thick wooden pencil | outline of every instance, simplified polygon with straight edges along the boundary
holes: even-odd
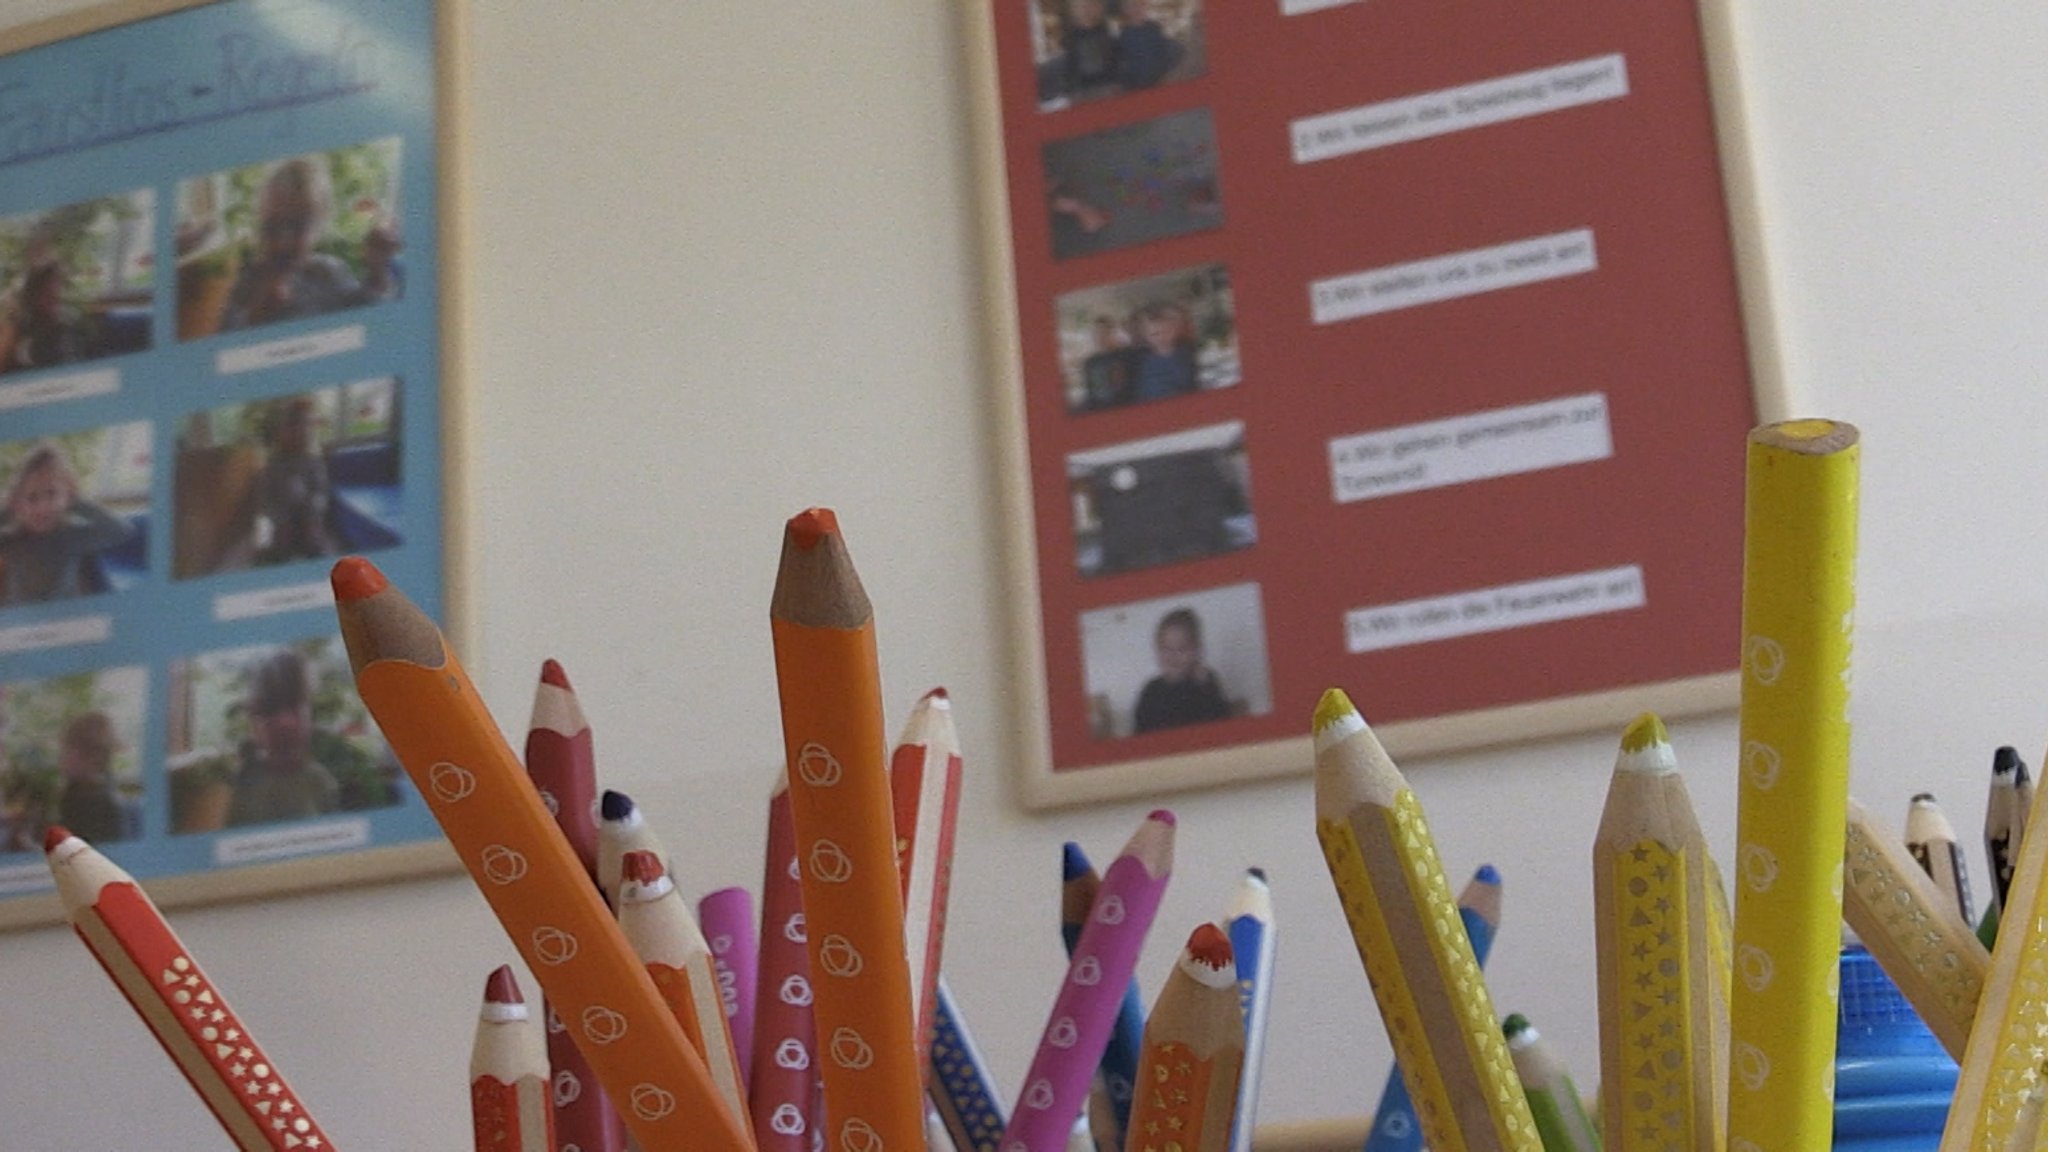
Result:
[[[541,669],[524,750],[527,773],[594,885],[597,881],[597,802],[593,732],[563,667],[550,658]],[[550,1099],[558,1141],[585,1152],[621,1152],[624,1146],[624,1126],[571,1035],[543,1004],[548,1057],[552,1070]]]
[[[973,1039],[972,1035],[942,976],[937,985],[937,1019],[930,1053],[931,1075],[931,1100],[957,1152],[997,1152],[1007,1121],[995,1083]]]
[[[742,1076],[751,1069],[759,966],[756,918],[752,895],[743,887],[729,887],[710,892],[698,900],[698,919],[711,949],[729,1027]]]
[[[2003,746],[1995,750],[1984,825],[1984,841],[1991,881],[1990,906],[2002,913],[2013,876],[2013,866],[2023,837],[2028,810],[2021,802],[2021,783],[2028,775],[2026,764],[2013,747]]]
[[[1056,1152],[1063,1148],[1074,1119],[1081,1114],[1091,1078],[1098,1068],[1144,941],[1171,876],[1175,825],[1173,813],[1157,809],[1146,818],[1105,872],[1023,1084],[1002,1143],[1003,1152]]]
[[[598,881],[606,900],[613,906],[617,906],[624,855],[632,851],[649,851],[657,855],[665,870],[672,866],[671,857],[642,808],[627,794],[614,790],[605,790],[600,797],[598,829]]]
[[[475,1152],[556,1152],[555,1112],[550,1099],[550,1060],[542,1030],[532,1018],[509,965],[501,965],[487,980],[472,1049],[470,1073]]]
[[[820,1118],[813,1003],[799,867],[785,774],[778,768],[768,808],[762,899],[756,1029],[758,1036],[748,1074],[749,1102],[753,1130],[760,1152],[810,1152],[810,1133]]]
[[[1748,439],[1741,646],[1742,660],[1734,948],[1737,977],[1731,988],[1729,1146],[1764,1152],[1825,1148],[1831,1138],[1842,861],[1849,756],[1848,683],[1853,611],[1859,452],[1855,427],[1827,420],[1799,420],[1756,428]]]
[[[750,1152],[751,1140],[723,1106],[708,1071],[665,1005],[572,849],[525,776],[524,770],[437,627],[368,561],[352,557],[336,563],[332,578],[340,624],[360,695],[510,938],[581,1047],[631,1133],[644,1148]]]
[[[279,1152],[331,1148],[331,1142],[217,988],[186,949],[134,878],[82,839],[54,824],[45,833],[44,850],[57,892],[73,928],[241,1152]]]
[[[748,1115],[743,1082],[708,943],[655,852],[636,850],[623,857],[618,913],[621,927],[669,1008],[706,1065],[723,1102],[736,1119]]]
[[[1140,1069],[1141,1086],[1133,1106],[1129,1143],[1138,1148],[1178,1148],[1186,1152],[1222,1152],[1229,1147],[1244,1057],[1245,1034],[1232,950],[1228,936],[1214,924],[1202,924],[1193,931],[1148,1017]]]
[[[902,891],[896,860],[873,614],[832,511],[813,508],[789,520],[770,611],[793,820],[799,852],[823,1084],[833,1131],[827,1140],[844,1148],[911,1149],[924,1138],[924,1077],[916,1043],[909,966],[904,949]]]
[[[1426,1143],[1436,1150],[1539,1152],[1540,1143],[1481,973],[1459,918],[1419,801],[1364,720],[1341,690],[1326,691],[1314,716],[1316,831],[1370,984],[1415,1105]]]
[[[1865,808],[1852,799],[1847,810],[1844,885],[1844,918],[1951,1056],[1961,1062],[1990,966],[1990,956],[1965,922],[1952,915],[1951,892],[1942,892],[1908,855],[1905,847],[1881,828]]]
[[[909,960],[918,1062],[923,1066],[936,1016],[936,985],[940,970],[962,775],[962,756],[949,698],[944,688],[934,688],[916,703],[891,756],[890,781],[898,866],[903,893],[905,949]]]
[[[1713,1009],[1706,844],[1678,771],[1669,737],[1659,718],[1645,713],[1624,731],[1593,850],[1603,1129],[1616,1152],[1717,1149],[1720,1114],[1715,1094],[1712,1039]]]
[[[1117,1152],[1122,1146],[1132,1104],[1138,1061],[1142,1052],[1145,1008],[1136,976],[1127,985],[1091,1088],[1088,1110],[1100,1152]],[[1069,841],[1062,846],[1061,933],[1066,953],[1071,961],[1102,881],[1080,844]]]
[[[1967,865],[1953,828],[1932,793],[1922,792],[1911,797],[1904,830],[1904,844],[1913,860],[1933,879],[1935,886],[1966,926],[1974,922],[1973,905],[1969,885]]]
[[[1536,1029],[1520,1014],[1510,1014],[1503,1023],[1503,1032],[1542,1140],[1544,1152],[1602,1152],[1602,1141],[1586,1111],[1579,1093],[1564,1063],[1543,1041]],[[1685,1145],[1665,1145],[1672,1152],[1679,1152]],[[1714,1152],[1709,1148],[1697,1148],[1695,1152]]]
[[[1256,1121],[1258,1091],[1274,977],[1273,966],[1277,945],[1270,888],[1264,870],[1251,867],[1242,879],[1225,921],[1235,963],[1245,1038],[1245,1047],[1230,1144],[1232,1152],[1250,1152]]]

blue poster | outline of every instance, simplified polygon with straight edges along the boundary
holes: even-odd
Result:
[[[226,0],[0,56],[0,723],[0,899],[48,891],[42,837],[56,823],[94,842],[141,881],[414,843],[440,834],[355,694],[325,578],[335,556],[365,553],[437,618],[444,592],[436,19],[431,0]]]

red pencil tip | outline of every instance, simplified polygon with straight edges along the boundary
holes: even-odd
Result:
[[[637,850],[626,853],[622,859],[621,868],[623,878],[641,884],[649,884],[662,878],[664,873],[659,857],[653,851]]]
[[[61,825],[52,825],[47,829],[44,839],[44,849],[46,854],[53,851],[65,841],[72,838],[74,834]]]
[[[388,579],[369,561],[360,557],[350,556],[339,560],[333,567],[330,578],[336,600],[344,602],[366,599],[388,587]]]
[[[550,658],[545,660],[539,677],[543,683],[551,685],[566,691],[574,691],[562,667],[555,659]]]
[[[1204,923],[1193,930],[1186,948],[1193,959],[1211,969],[1220,969],[1233,960],[1233,954],[1230,942],[1226,934],[1213,923]]]
[[[932,689],[926,694],[927,698],[941,700],[949,700],[949,693],[945,687],[939,686]]]
[[[838,534],[839,530],[835,513],[829,508],[813,507],[800,513],[788,522],[788,531],[798,547],[808,551],[828,536]]]
[[[1175,816],[1170,810],[1158,809],[1148,814],[1148,819],[1162,823],[1170,827],[1177,827],[1177,820]]]
[[[524,1004],[524,999],[510,965],[501,965],[491,973],[487,980],[485,991],[485,1001],[494,1004]]]

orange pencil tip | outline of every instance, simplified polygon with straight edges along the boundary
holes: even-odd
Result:
[[[1211,969],[1220,969],[1233,960],[1233,952],[1227,935],[1213,923],[1203,923],[1194,930],[1189,939],[1187,946],[1188,953],[1193,959]]]
[[[74,834],[61,825],[52,825],[47,829],[44,839],[44,849],[46,854],[53,851],[65,841],[72,838]]]
[[[560,663],[554,659],[550,658],[545,660],[540,674],[540,679],[543,683],[548,684],[566,691],[573,691],[573,687]]]
[[[839,529],[835,513],[829,508],[813,507],[800,513],[789,521],[787,527],[791,536],[799,547],[806,550],[811,549],[828,536],[839,534]]]
[[[485,991],[485,1001],[495,1004],[524,1004],[524,999],[510,965],[501,965],[491,973],[487,980]]]
[[[621,868],[623,878],[641,884],[650,884],[662,878],[664,871],[657,853],[649,851],[638,850],[625,853],[622,859]]]
[[[330,580],[336,599],[343,602],[366,599],[388,587],[389,581],[373,563],[361,557],[351,556],[337,561],[331,572]]]

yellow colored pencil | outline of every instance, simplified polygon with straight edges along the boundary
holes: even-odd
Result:
[[[1952,1057],[1962,1060],[1990,964],[1990,956],[1967,924],[1954,914],[1954,891],[1940,888],[1911,857],[1905,845],[1885,831],[1861,804],[1849,801],[1845,850],[1844,918]]]
[[[1748,439],[1743,585],[1739,795],[1733,938],[1736,978],[1731,989],[1728,1145],[1743,1152],[1801,1152],[1828,1147],[1831,1140],[1842,867],[1849,753],[1848,694],[1856,536],[1858,433],[1851,425],[1825,420],[1799,420],[1757,428]]]
[[[1541,1142],[1417,797],[1344,692],[1333,688],[1325,693],[1314,714],[1314,731],[1317,834],[1397,1058],[1407,1081],[1426,1144],[1437,1152],[1541,1152]]]

